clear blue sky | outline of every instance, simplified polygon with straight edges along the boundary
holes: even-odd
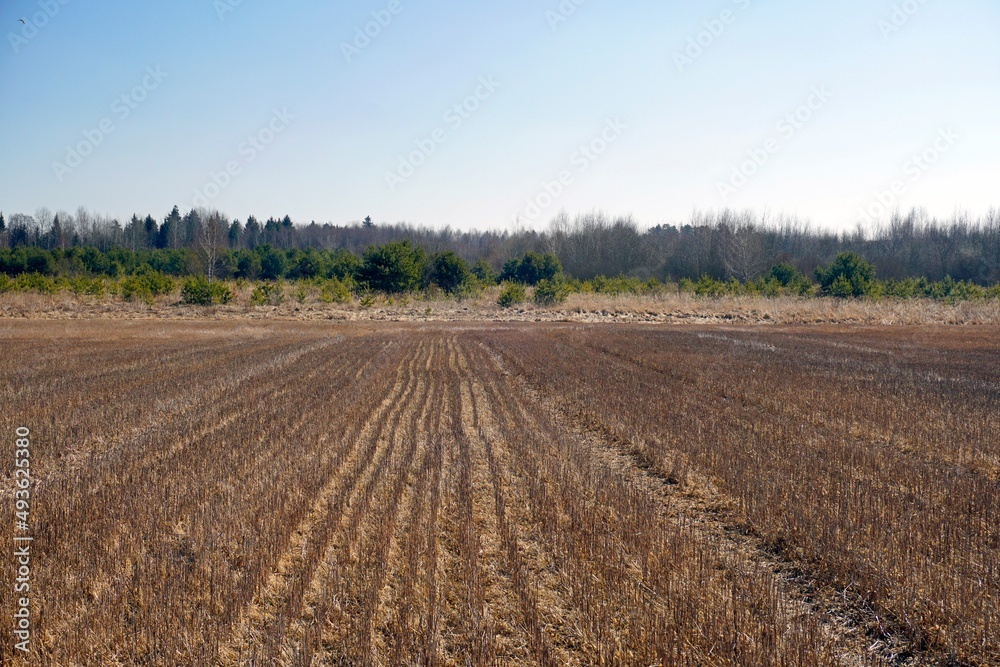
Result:
[[[32,0],[2,0],[0,59],[0,208],[6,213],[87,209],[124,218],[136,212],[162,218],[173,205],[206,204],[236,217],[290,214],[296,222],[346,222],[364,217],[436,226],[506,228],[519,213],[524,224],[542,228],[558,211],[632,214],[643,225],[684,220],[694,209],[765,207],[838,229],[852,228],[878,192],[895,206],[922,206],[943,217],[960,208],[977,214],[1000,202],[1000,5],[993,0],[844,0],[840,2],[587,0],[560,16],[558,0],[456,3],[437,0],[265,2],[261,0],[175,0],[168,2],[57,0]],[[347,56],[343,48],[383,9],[378,35]],[[195,198],[229,162],[237,168],[226,186]],[[419,147],[426,146],[412,175],[399,164]],[[84,158],[68,160],[67,149],[83,142]],[[927,150],[933,164],[907,162]],[[452,108],[479,92],[460,116]],[[595,151],[588,155],[579,148],[594,141]],[[764,165],[742,164],[754,154]],[[703,42],[700,54],[688,40]]]

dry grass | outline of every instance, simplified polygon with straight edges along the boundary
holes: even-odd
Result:
[[[1000,300],[971,301],[952,304],[927,300],[883,300],[876,302],[827,298],[697,297],[688,293],[643,296],[629,295],[572,294],[564,304],[541,308],[529,302],[506,310],[495,305],[499,287],[485,292],[479,297],[460,301],[446,298],[430,299],[418,296],[377,299],[366,308],[357,301],[347,304],[323,303],[314,288],[301,303],[293,297],[293,287],[285,285],[285,301],[279,305],[251,306],[248,287],[243,288],[232,305],[208,307],[182,306],[177,296],[157,297],[151,305],[141,301],[128,303],[112,298],[79,297],[69,293],[46,295],[34,293],[0,293],[0,318],[65,319],[107,318],[126,319],[275,319],[354,321],[532,321],[695,323],[914,325],[946,324],[963,325],[1000,325]]]
[[[606,327],[583,324],[523,325],[252,322],[233,318],[225,321],[0,321],[0,342],[14,361],[0,368],[0,432],[28,424],[33,434],[36,631],[32,664],[71,665],[881,665],[905,649],[917,665],[948,657],[980,665],[998,659],[998,405],[997,328]],[[10,659],[10,624],[0,624],[0,655]],[[0,476],[0,503],[9,504],[12,478]],[[11,590],[10,569],[3,567],[0,588]],[[3,522],[0,541],[10,544],[11,524]]]

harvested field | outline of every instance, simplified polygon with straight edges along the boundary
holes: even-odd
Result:
[[[4,663],[51,665],[1000,665],[1000,330],[996,327],[764,327],[609,325],[573,323],[371,323],[254,322],[236,320],[0,321],[3,350],[0,430],[12,444],[16,427],[30,427],[32,444],[32,655],[15,655],[11,623],[0,622],[0,654]],[[0,583],[3,618],[14,614],[12,557],[6,556]],[[3,512],[13,506],[14,476],[4,463],[0,484]],[[0,542],[12,545],[14,524],[0,521]]]

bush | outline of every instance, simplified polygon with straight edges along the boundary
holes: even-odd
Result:
[[[78,276],[69,280],[70,289],[78,296],[86,295],[91,296],[100,297],[104,296],[106,289],[106,283],[102,277],[90,278],[82,276]]]
[[[21,273],[14,281],[14,288],[18,291],[34,291],[45,294],[54,294],[56,291],[56,283],[52,278],[35,273]]]
[[[388,294],[411,292],[417,289],[424,271],[426,258],[422,249],[412,246],[408,240],[387,243],[383,245],[366,249],[359,279],[371,290]]]
[[[117,286],[117,292],[121,299],[125,301],[130,302],[138,298],[151,304],[153,296],[145,284],[140,278],[133,276],[129,276],[120,280]]]
[[[237,277],[248,280],[252,280],[256,279],[260,276],[262,269],[261,257],[256,253],[248,251],[241,251],[237,254],[236,269],[236,273]]]
[[[332,278],[320,284],[320,300],[324,303],[335,303],[342,304],[349,303],[352,299],[352,295],[348,286],[342,281],[336,278]]]
[[[553,279],[544,279],[538,282],[534,290],[533,299],[536,304],[540,306],[549,306],[562,303],[566,300],[569,291],[566,286],[564,281],[558,278]]]
[[[162,273],[147,269],[141,272],[136,276],[143,284],[148,292],[155,296],[170,294],[175,288],[175,280],[169,276]]]
[[[479,259],[471,269],[471,273],[480,284],[484,286],[493,285],[497,283],[497,275],[490,265],[485,260]]]
[[[283,286],[279,283],[264,283],[256,286],[250,298],[251,304],[255,306],[271,305],[276,306],[284,302],[284,293]]]
[[[366,291],[361,296],[359,300],[360,306],[365,309],[368,309],[374,306],[377,301],[377,295],[373,293]]]
[[[326,268],[321,255],[310,247],[299,259],[295,269],[299,278],[314,278],[326,276]]]
[[[10,276],[16,276],[22,273],[26,270],[27,259],[23,248],[19,248],[12,250],[4,248],[0,252],[0,272]]]
[[[726,283],[720,281],[707,275],[703,275],[697,282],[693,284],[693,290],[696,295],[703,296],[717,297],[726,295],[729,290]]]
[[[467,299],[477,299],[482,296],[483,286],[476,278],[468,281],[461,286],[454,295],[459,302]]]
[[[449,295],[455,295],[469,280],[471,276],[467,263],[453,251],[446,251],[436,255],[431,263],[430,282],[436,285]]]
[[[189,305],[200,305],[204,306],[229,303],[233,296],[231,289],[223,283],[217,282],[211,282],[206,278],[201,276],[187,279],[181,291],[182,302]]]
[[[520,259],[512,258],[505,263],[500,280],[508,282],[517,282],[528,285],[535,285],[542,280],[553,280],[562,273],[562,267],[557,257],[551,253],[543,254],[528,252]]]
[[[512,282],[507,282],[503,284],[497,303],[501,308],[509,308],[515,305],[524,303],[527,297],[526,293],[526,289],[523,284]]]
[[[362,260],[350,252],[344,249],[340,249],[328,256],[326,264],[326,278],[336,278],[347,283],[353,282],[356,278],[359,271],[362,265]]]
[[[615,277],[596,276],[589,282],[591,287],[590,291],[600,294],[604,294],[616,296],[628,293],[638,294],[642,292],[644,288],[643,282],[636,278],[627,278],[622,275]]]
[[[54,257],[49,253],[44,250],[37,248],[29,248],[26,252],[25,270],[29,273],[35,273],[47,276],[55,275],[56,270],[56,263]]]
[[[770,271],[765,278],[769,281],[774,281],[778,283],[786,294],[802,296],[807,296],[811,294],[814,288],[813,284],[806,276],[793,266],[787,263],[781,263],[772,267]],[[768,292],[772,291],[769,287]]]
[[[278,280],[284,277],[287,263],[285,254],[279,250],[271,249],[266,249],[261,259],[261,277],[267,280]]]
[[[859,297],[868,295],[875,296],[873,288],[875,281],[875,267],[853,252],[840,253],[828,269],[818,268],[816,272],[816,276],[825,294],[843,298],[852,297]]]
[[[117,292],[122,299],[129,302],[138,298],[151,304],[154,297],[171,293],[175,287],[174,280],[170,277],[147,269],[145,274],[128,276],[120,280],[117,287]]]

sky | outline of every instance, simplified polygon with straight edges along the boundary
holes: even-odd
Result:
[[[1000,204],[1000,4],[993,0],[845,0],[821,3],[786,0],[717,0],[703,3],[660,0],[508,0],[502,3],[386,0],[348,2],[236,0],[100,0],[0,0],[0,209],[6,213],[86,209],[125,220],[134,213],[163,218],[173,206],[217,209],[234,218],[290,215],[297,223],[373,220],[465,229],[544,228],[559,212],[631,215],[642,227],[686,221],[695,210],[748,209],[795,216],[821,227],[844,231],[916,206],[943,218],[961,210],[976,216]]]

